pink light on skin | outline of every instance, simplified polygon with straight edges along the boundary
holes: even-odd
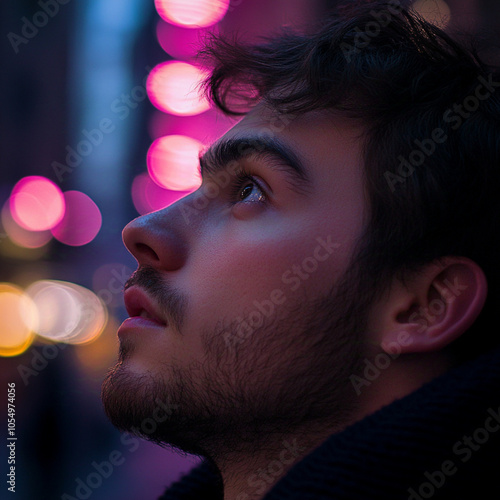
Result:
[[[188,27],[204,27],[212,25],[221,20],[227,12],[229,6],[230,0],[155,0],[155,6],[160,16],[166,21],[176,25]]]
[[[164,112],[179,116],[190,116],[199,114],[209,109],[209,103],[204,97],[200,95],[197,89],[198,84],[203,80],[205,76],[202,70],[191,64],[178,61],[169,61],[158,65],[149,73],[146,84],[147,92],[152,104],[159,109]]]
[[[89,243],[97,236],[102,224],[102,216],[100,210],[90,197],[83,193],[78,191],[66,191],[64,195],[66,206],[66,212],[63,218],[58,225],[51,229],[52,235],[59,241],[70,246],[81,246]]]
[[[10,209],[12,216],[17,224],[23,228],[32,231],[42,231],[50,229],[57,225],[63,218],[65,211],[65,207],[64,198],[62,192],[55,183],[44,177],[38,176],[30,176],[22,179],[15,185],[12,191],[10,199]]]
[[[192,138],[181,135],[169,135],[155,140],[150,147],[147,154],[147,161],[148,171],[153,181],[161,187],[168,189],[182,191],[190,191],[198,188],[201,183],[201,179],[198,168],[199,163],[198,154],[202,147],[202,143]]]
[[[135,207],[139,214],[142,215],[165,208],[193,191],[175,191],[162,188],[152,181],[150,177],[147,173],[137,175],[132,184],[132,199]]]
[[[4,205],[1,212],[1,219],[2,225],[6,233],[12,242],[18,246],[31,249],[43,247],[45,245],[52,239],[52,234],[48,231],[29,231],[18,225],[12,216],[10,209],[10,204],[8,200]]]

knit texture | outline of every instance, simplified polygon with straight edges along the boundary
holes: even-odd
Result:
[[[353,500],[362,499],[407,500],[433,499],[437,500],[500,499],[500,349],[471,361],[430,382],[411,394],[398,400],[331,437],[293,467],[265,496],[265,500]],[[207,462],[196,468],[165,492],[160,500],[223,500],[222,483],[219,475]],[[247,492],[249,496],[255,492],[250,483]]]

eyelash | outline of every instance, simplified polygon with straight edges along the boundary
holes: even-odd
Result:
[[[230,198],[233,205],[239,203],[257,203],[255,202],[245,202],[245,200],[238,199],[243,187],[244,187],[249,183],[253,183],[259,190],[262,194],[264,201],[268,198],[265,191],[260,184],[250,173],[245,170],[240,170],[235,172],[232,183],[229,187]]]

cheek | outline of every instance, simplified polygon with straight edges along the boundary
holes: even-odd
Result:
[[[203,246],[208,250],[197,258],[193,255],[192,264],[187,272],[185,285],[192,304],[191,312],[197,320],[212,324],[222,317],[233,318],[251,310],[254,301],[268,299],[273,296],[279,297],[279,301],[298,299],[303,293],[310,297],[321,295],[330,289],[343,269],[346,258],[346,245],[334,240],[332,236],[306,226],[308,230],[298,231],[295,224],[296,232],[274,229],[267,234],[261,232],[257,235],[250,232],[223,238],[215,238]]]
[[[261,235],[257,237],[230,237],[218,241],[217,245],[193,266],[191,270],[190,289],[200,300],[209,302],[217,307],[220,312],[234,311],[235,307],[240,310],[245,307],[246,303],[255,297],[262,295],[275,288],[279,288],[281,283],[281,276],[287,265],[296,256],[297,250],[276,238],[265,238]]]

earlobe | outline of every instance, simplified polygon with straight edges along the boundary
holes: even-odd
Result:
[[[463,257],[446,257],[428,265],[412,279],[401,296],[402,288],[395,292],[399,297],[394,296],[386,303],[389,308],[386,312],[390,314],[385,326],[381,347],[387,352],[393,351],[397,347],[401,353],[411,353],[437,351],[448,345],[468,330],[477,318],[483,308],[487,294],[487,282],[483,271],[474,261]]]

